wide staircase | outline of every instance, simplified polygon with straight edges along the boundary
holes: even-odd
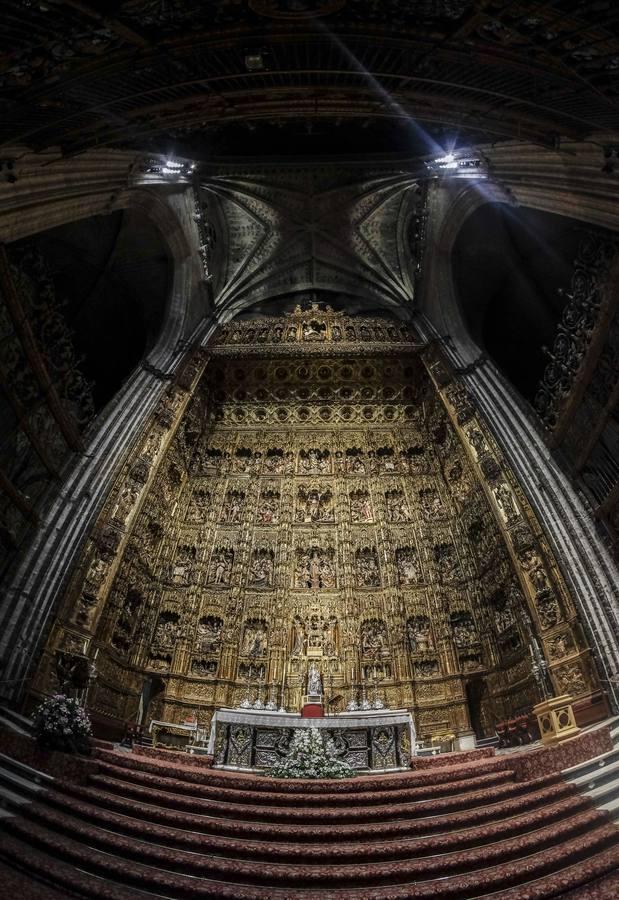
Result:
[[[5,806],[0,818],[0,859],[50,886],[50,895],[115,900],[153,896],[171,898],[378,898],[511,898],[517,900],[558,897],[598,900],[619,896],[619,828],[559,773],[517,783],[507,755],[396,774],[328,782],[277,781],[264,777],[223,772],[176,762],[174,753],[158,757],[98,748],[87,784],[49,778],[5,756],[0,759],[0,795]]]

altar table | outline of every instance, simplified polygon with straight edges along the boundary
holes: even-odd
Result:
[[[415,745],[415,734],[411,714],[406,710],[359,711],[316,718],[302,718],[300,714],[246,709],[223,709],[216,710],[211,725],[208,752],[214,756],[214,768],[250,771],[267,769],[279,763],[285,756],[294,732],[298,728],[317,728],[333,739],[338,755],[359,772],[383,772],[408,768]]]

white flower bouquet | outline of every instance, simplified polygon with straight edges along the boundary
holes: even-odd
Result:
[[[86,754],[90,752],[92,731],[89,717],[78,701],[63,694],[56,694],[41,703],[34,713],[34,728],[37,741],[40,746],[47,749]]]
[[[355,770],[346,762],[338,757],[334,742],[331,738],[323,739],[318,728],[310,727],[296,730],[285,758],[270,770],[268,774],[278,778],[297,778],[326,779],[351,777],[356,774]]]

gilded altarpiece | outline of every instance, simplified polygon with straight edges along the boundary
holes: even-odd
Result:
[[[96,624],[71,620],[90,576],[79,569],[49,644],[47,660],[69,630],[97,660],[98,676],[88,699],[93,712],[114,722],[155,718],[179,722],[193,713],[206,726],[215,707],[238,705],[246,696],[270,698],[292,710],[300,706],[310,664],[319,666],[329,711],[341,711],[352,697],[379,696],[390,708],[412,708],[420,736],[491,732],[495,723],[537,702],[540,692],[532,676],[530,647],[535,639],[542,643],[556,691],[582,697],[596,687],[595,673],[567,592],[525,498],[464,391],[433,347],[421,347],[412,331],[392,319],[351,318],[315,306],[278,318],[257,318],[223,327],[208,350],[208,364],[194,388],[149,485],[106,588]],[[124,475],[98,523],[99,532],[115,518],[131,479]],[[34,688],[40,692],[54,686],[50,665],[43,664]],[[144,708],[144,679],[159,687],[148,708]]]

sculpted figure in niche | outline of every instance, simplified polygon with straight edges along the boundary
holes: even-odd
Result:
[[[536,606],[540,620],[541,625],[544,629],[549,628],[557,624],[561,618],[561,612],[556,598],[551,593],[546,593],[536,598]]]
[[[355,491],[350,494],[351,514],[351,521],[355,523],[372,522],[373,518],[369,494],[367,491]]]
[[[559,659],[569,654],[574,651],[574,643],[570,633],[564,633],[557,636],[548,641],[547,647],[548,645],[549,656],[553,659]]]
[[[154,671],[161,672],[168,672],[171,665],[171,657],[167,655],[152,654],[147,663],[147,668]]]
[[[488,450],[483,434],[477,428],[470,428],[467,432],[467,436],[471,445],[473,448],[478,459],[482,457]]]
[[[308,523],[313,522],[330,522],[334,521],[334,515],[331,490],[327,488],[322,490],[317,488],[312,489],[300,488],[298,493],[297,510],[297,520]]]
[[[445,578],[456,575],[459,569],[459,562],[455,546],[451,543],[444,543],[434,546],[434,558],[437,570],[441,576]]]
[[[300,617],[295,617],[292,624],[291,647],[291,656],[299,656],[303,655],[305,648],[305,630],[304,625]]]
[[[325,551],[317,547],[313,547],[308,550],[297,550],[298,561],[295,576],[296,587],[314,589],[335,587],[335,573],[333,561],[333,551]]]
[[[280,498],[278,493],[274,491],[265,491],[260,498],[257,515],[257,520],[259,524],[277,524],[278,520],[279,500]]]
[[[273,551],[267,548],[262,548],[254,551],[249,576],[249,584],[254,587],[259,588],[267,588],[272,586],[273,582],[273,570],[274,566],[273,557]]]
[[[153,645],[160,647],[173,647],[176,641],[180,636],[180,631],[179,618],[178,614],[164,612],[159,617],[153,638]]]
[[[387,520],[393,523],[399,523],[408,521],[410,517],[410,512],[402,491],[388,491],[385,495],[386,499],[387,513]]]
[[[325,656],[336,656],[337,652],[337,619],[332,615],[324,626],[324,641],[323,645]]]
[[[477,632],[471,615],[465,611],[460,613],[453,613],[450,618],[450,621],[455,645],[459,648],[467,647],[478,642]]]
[[[546,573],[542,567],[539,567],[530,572],[530,578],[533,586],[537,594],[542,594],[546,592],[551,588]]]
[[[246,624],[243,635],[242,654],[257,657],[263,656],[266,650],[266,634],[267,636],[266,624],[261,620],[249,620]]]
[[[519,515],[512,492],[507,484],[504,482],[494,489],[494,493],[497,504],[506,522],[511,522]]]
[[[417,552],[416,548],[410,547],[405,547],[396,549],[396,566],[398,574],[398,580],[401,585],[410,585],[414,584],[420,580],[420,569],[419,569]]]
[[[385,623],[379,620],[370,620],[363,623],[361,633],[361,644],[363,656],[382,657],[387,651],[386,627]]]
[[[375,548],[366,548],[357,551],[355,559],[355,574],[357,587],[376,587],[380,586],[380,574],[378,564],[377,552]]]
[[[197,660],[193,659],[191,665],[191,670],[192,674],[205,677],[208,676],[213,676],[216,674],[218,665],[217,661],[213,660]]]
[[[312,615],[309,620],[307,638],[307,645],[308,649],[323,649],[323,638],[322,619],[317,615]]]
[[[227,491],[220,519],[221,524],[241,524],[241,512],[245,495],[241,492],[235,491]]]
[[[576,696],[587,691],[587,682],[581,668],[578,664],[572,664],[554,673],[557,680],[561,693],[568,694]]]
[[[396,461],[393,449],[391,448],[382,448],[377,451],[377,455],[379,462],[381,471],[386,474],[391,474],[396,472]]]
[[[105,577],[109,563],[100,556],[96,555],[91,562],[85,580],[88,587],[92,590],[96,591],[102,583]]]
[[[192,495],[187,515],[188,521],[193,522],[201,522],[206,517],[208,508],[210,501],[210,495],[208,491],[200,489],[195,491]]]
[[[241,474],[249,474],[252,467],[252,456],[251,451],[245,448],[237,450],[233,459],[232,467],[232,471]]]
[[[515,624],[515,617],[512,609],[508,602],[504,598],[503,602],[498,601],[494,607],[494,615],[497,633],[502,633]]]
[[[118,500],[113,511],[112,516],[124,521],[134,506],[140,492],[142,485],[132,481],[128,481],[123,487]]]
[[[220,584],[222,585],[229,584],[234,556],[233,550],[228,549],[217,548],[214,553],[209,574],[209,582],[215,584]]]
[[[218,652],[221,642],[223,622],[220,618],[210,616],[200,619],[197,628],[197,639],[196,646],[198,651],[204,653]]]
[[[364,475],[366,472],[366,467],[362,457],[362,451],[354,449],[347,451],[346,460],[346,469],[348,473],[358,475]]]
[[[186,585],[190,583],[191,568],[196,559],[196,547],[189,545],[182,545],[178,550],[177,558],[172,567],[172,579],[173,583]]]
[[[419,495],[422,512],[426,520],[431,520],[442,515],[443,511],[443,507],[440,496],[435,488],[427,488],[419,491]]]
[[[283,450],[276,448],[267,450],[264,468],[265,472],[273,474],[284,474],[285,463]]]
[[[437,660],[423,660],[416,662],[414,668],[416,677],[423,678],[428,678],[438,674],[439,672],[439,666]]]
[[[433,644],[429,617],[420,615],[410,618],[407,623],[407,630],[410,646],[412,652],[423,652],[433,648]]]
[[[316,320],[311,320],[311,321],[303,323],[302,328],[303,340],[324,340],[326,332],[326,325]]]
[[[319,474],[328,471],[328,458],[329,454],[328,451],[320,451],[314,448],[312,448],[307,451],[301,451],[300,458],[300,469],[308,474]]]
[[[321,696],[322,694],[322,681],[320,673],[315,663],[313,661],[308,669],[307,690],[308,695]]]

